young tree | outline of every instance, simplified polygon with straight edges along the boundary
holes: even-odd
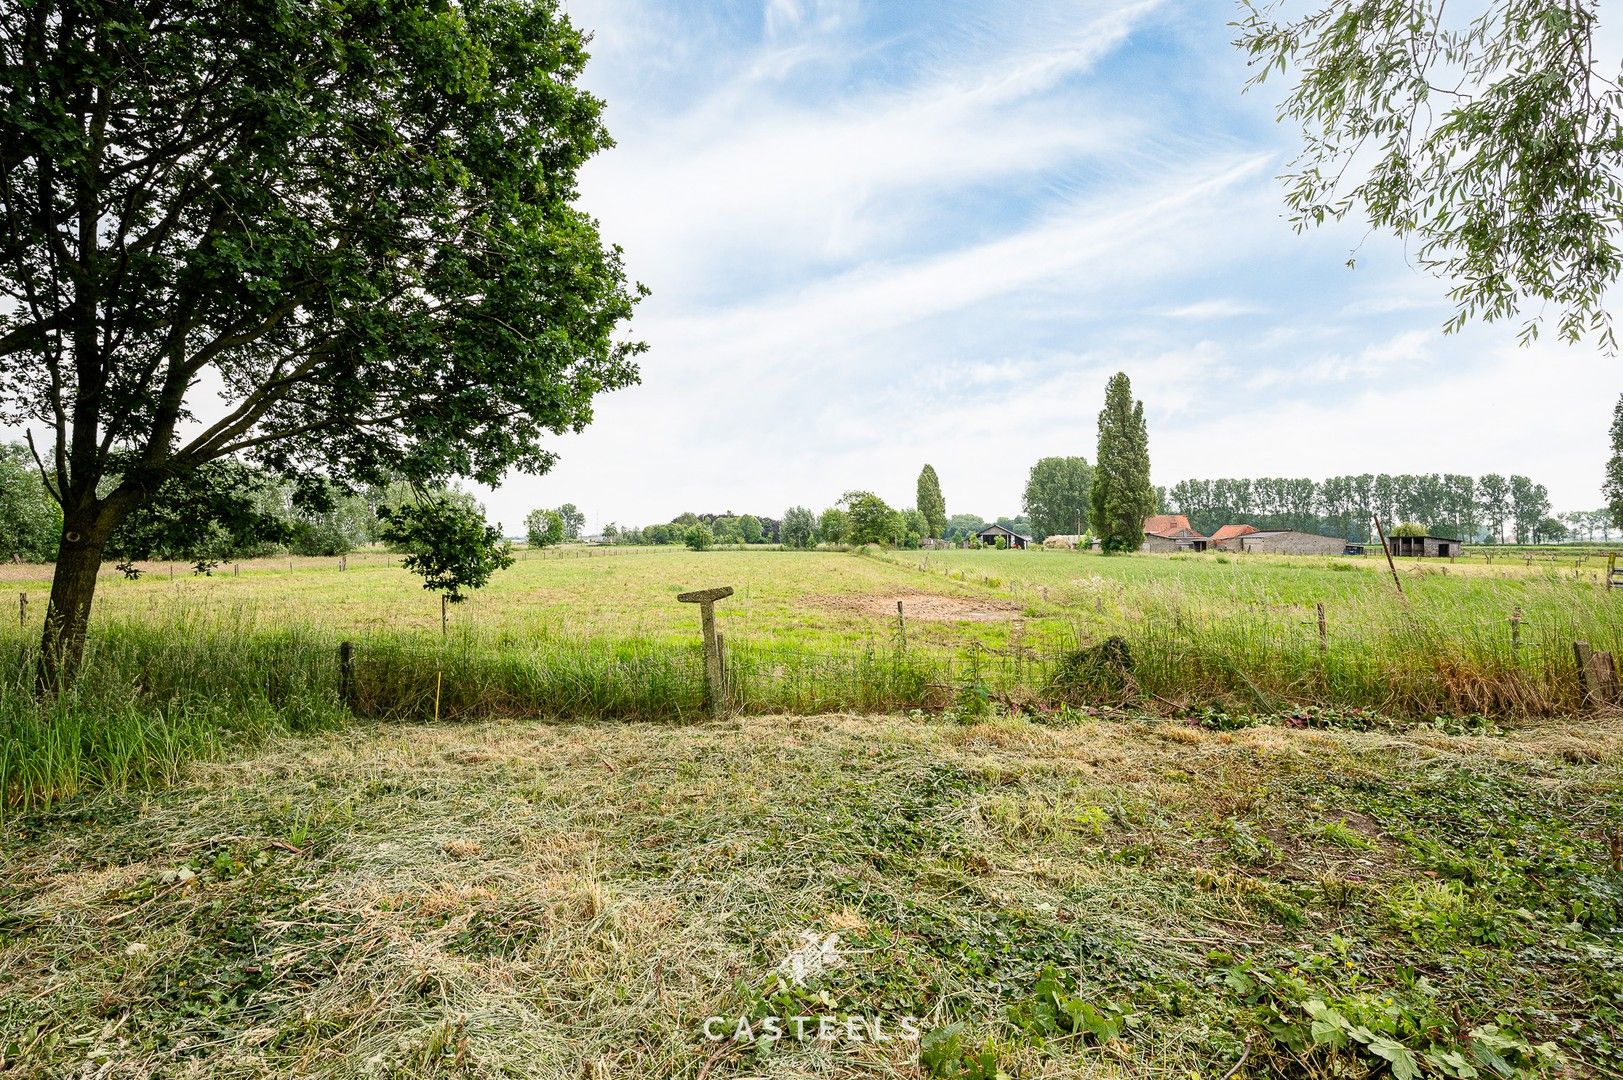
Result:
[[[1291,21],[1275,21],[1275,5],[1246,0],[1239,44],[1249,53],[1254,85],[1295,65],[1300,80],[1280,106],[1280,117],[1302,124],[1305,148],[1288,178],[1287,202],[1298,229],[1340,219],[1360,208],[1372,226],[1414,239],[1417,261],[1452,282],[1456,311],[1446,328],[1457,329],[1470,318],[1513,318],[1525,306],[1556,313],[1558,333],[1573,342],[1593,331],[1608,348],[1616,347],[1605,295],[1623,268],[1617,228],[1623,217],[1623,143],[1616,137],[1623,87],[1595,61],[1599,0],[1516,0],[1467,6],[1467,15],[1445,10],[1448,0],[1408,0],[1402,3],[1332,0]],[[1523,339],[1536,335],[1542,312],[1523,324]]]
[[[925,527],[921,535],[939,539],[944,535],[947,523],[946,505],[937,474],[932,465],[926,464],[919,475],[916,486],[917,510],[922,515]]]
[[[614,340],[640,292],[627,283],[618,249],[604,247],[593,220],[575,207],[577,169],[608,143],[599,101],[578,88],[586,39],[546,0],[478,0],[452,5],[415,0],[360,9],[330,0],[279,7],[41,0],[0,10],[0,205],[6,207],[0,273],[0,414],[45,427],[36,461],[64,515],[42,645],[41,684],[67,681],[81,658],[98,569],[115,528],[166,484],[186,484],[208,463],[243,454],[286,476],[324,476],[345,485],[382,481],[385,467],[421,485],[459,474],[493,485],[511,468],[540,474],[555,461],[541,437],[584,428],[594,395],[635,382],[637,345]]]
[[[846,541],[849,528],[849,521],[847,513],[835,506],[825,510],[820,517],[819,536],[821,543],[840,544]]]
[[[1098,447],[1091,493],[1091,522],[1105,552],[1134,551],[1143,544],[1143,523],[1154,507],[1143,403],[1133,399],[1129,378],[1118,372],[1107,384],[1105,405],[1098,418]]]
[[[780,531],[782,542],[786,547],[801,549],[809,548],[814,544],[816,537],[816,520],[810,509],[800,506],[794,506],[784,512]]]
[[[1023,510],[1030,521],[1036,540],[1053,534],[1080,535],[1088,530],[1093,470],[1084,456],[1068,457],[1044,457],[1031,467],[1023,498]]]
[[[760,519],[750,514],[744,514],[738,520],[738,531],[743,544],[760,544],[763,540],[763,528]]]
[[[848,514],[847,542],[857,545],[870,544],[897,544],[905,534],[905,526],[901,515],[874,493],[865,491],[854,491],[846,494],[842,499]]]
[[[1611,456],[1608,460],[1603,485],[1603,493],[1607,503],[1606,509],[1609,514],[1609,525],[1623,529],[1623,395],[1616,404],[1610,431]]]
[[[562,516],[555,510],[537,509],[532,511],[525,517],[526,536],[530,546],[536,548],[544,548],[557,545],[562,542],[565,536],[565,525]]]
[[[585,515],[572,503],[565,503],[555,511],[563,522],[565,538],[571,540],[579,540],[586,519]]]
[[[403,561],[405,568],[424,577],[424,588],[443,593],[450,602],[459,603],[466,599],[466,592],[483,587],[495,571],[512,566],[511,548],[498,527],[487,525],[482,508],[470,500],[435,495],[384,510],[382,536],[392,546],[407,553]]]

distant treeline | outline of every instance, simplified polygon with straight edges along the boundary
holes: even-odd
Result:
[[[1371,515],[1379,515],[1383,523],[1417,523],[1433,533],[1471,541],[1498,543],[1546,543],[1610,532],[1611,522],[1602,511],[1552,516],[1547,489],[1524,476],[1440,474],[1366,474],[1331,477],[1322,481],[1300,478],[1186,480],[1162,491],[1162,502],[1169,511],[1187,515],[1193,528],[1208,534],[1226,524],[1248,524],[1265,529],[1290,529],[1344,537],[1359,543],[1369,539]]]

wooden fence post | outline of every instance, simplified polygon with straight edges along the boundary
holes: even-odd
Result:
[[[1316,609],[1319,645],[1319,649],[1321,656],[1327,653],[1328,646],[1327,641],[1327,627],[1325,607],[1324,602],[1317,602]]]
[[[448,634],[448,598],[446,594],[442,594],[441,598],[442,602],[442,636]]]
[[[27,616],[28,598],[26,592],[20,592],[18,596],[19,602],[19,625],[26,628]]]
[[[901,648],[905,651],[906,647],[906,637],[905,620],[903,606],[903,601],[897,600],[897,606],[898,629]]]
[[[353,713],[355,706],[354,646],[352,642],[345,641],[340,644],[339,654],[340,666],[340,696],[346,708]]]
[[[1575,641],[1573,645],[1582,702],[1585,707],[1616,705],[1618,698],[1618,685],[1615,662],[1612,653],[1594,650],[1587,641]]]
[[[1516,606],[1509,620],[1511,631],[1510,643],[1513,660],[1519,657],[1520,643],[1520,627],[1522,620],[1522,607]]]

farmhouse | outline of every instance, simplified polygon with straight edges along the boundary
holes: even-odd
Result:
[[[1388,538],[1388,550],[1393,557],[1453,557],[1459,555],[1461,545],[1458,539],[1432,536],[1392,536]]]
[[[1150,551],[1205,551],[1209,539],[1192,528],[1186,515],[1161,514],[1145,518],[1143,528],[1145,540],[1141,550]]]
[[[976,539],[984,546],[995,546],[999,537],[1004,540],[1006,547],[1014,549],[1026,549],[1033,541],[1031,537],[1016,533],[1000,525],[990,525],[976,534]]]

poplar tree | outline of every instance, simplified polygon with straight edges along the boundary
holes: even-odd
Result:
[[[927,537],[940,538],[944,535],[947,519],[945,502],[937,474],[932,465],[926,464],[921,471],[917,480],[916,499],[916,508],[923,518],[927,529]]]
[[[1124,372],[1115,374],[1107,385],[1105,405],[1098,418],[1098,444],[1092,489],[1092,523],[1100,538],[1103,552],[1135,551],[1143,544],[1143,519],[1154,511],[1155,499],[1151,484],[1147,432],[1142,402],[1133,400],[1130,381]]]

